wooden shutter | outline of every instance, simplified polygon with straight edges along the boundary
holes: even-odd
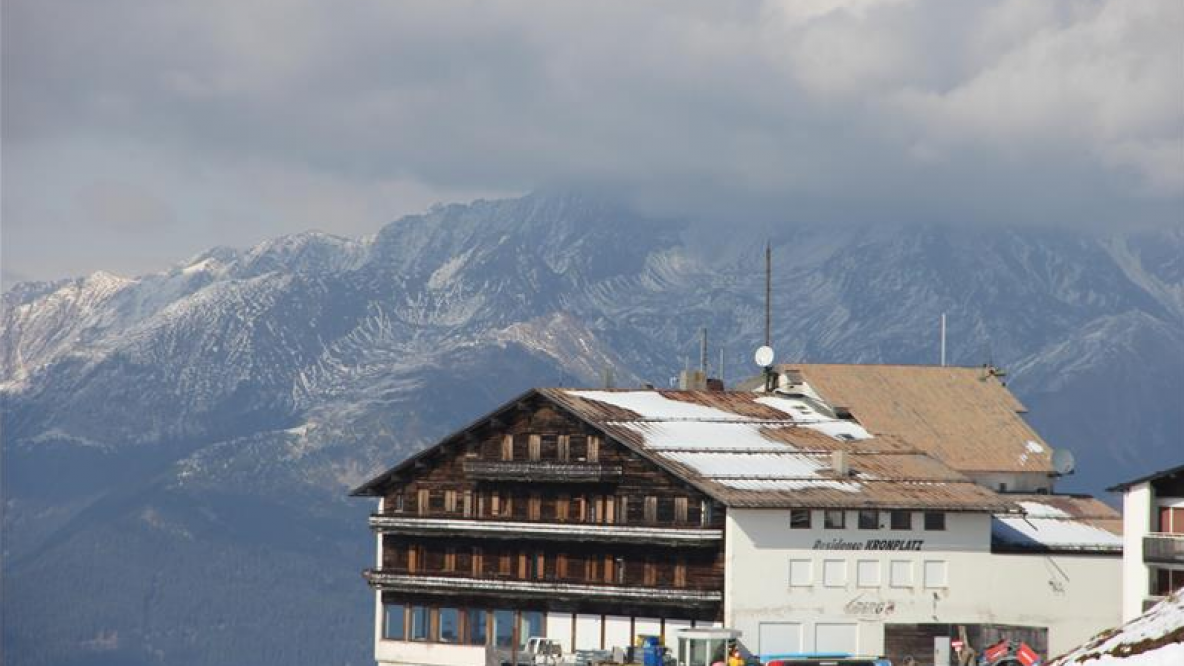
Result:
[[[674,572],[674,587],[686,587],[686,564],[685,560],[680,558],[676,562]]]
[[[537,434],[531,434],[528,438],[528,459],[531,461],[539,461],[541,458],[541,436]]]
[[[482,576],[484,568],[483,550],[479,547],[475,547],[472,549],[471,568],[473,577],[478,577]]]
[[[655,496],[646,496],[644,499],[644,522],[649,523],[655,523],[657,519],[657,512],[658,498]]]
[[[588,436],[587,441],[587,462],[598,462],[599,460],[600,441],[598,436]]]
[[[685,497],[677,497],[674,501],[674,518],[676,523],[686,523],[688,519],[688,499]]]
[[[529,499],[528,510],[528,519],[534,521],[541,520],[541,497],[537,494],[532,494]]]
[[[557,459],[562,462],[568,462],[570,459],[570,440],[569,435],[559,435],[557,446]]]
[[[557,500],[556,517],[556,521],[563,522],[569,520],[570,504],[570,497],[566,495],[560,495]]]
[[[501,447],[501,460],[506,461],[513,460],[513,435],[507,434],[503,436]]]
[[[463,517],[473,517],[473,492],[470,490],[465,490],[463,494]]]
[[[428,489],[421,488],[417,492],[417,515],[427,515],[429,508],[430,493]]]
[[[556,577],[559,579],[565,579],[568,575],[568,561],[566,553],[558,553],[556,560]]]

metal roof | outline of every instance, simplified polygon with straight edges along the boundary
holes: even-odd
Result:
[[[1122,548],[1122,517],[1116,510],[1093,497],[1073,495],[1008,494],[1023,511],[1023,515],[995,516],[992,520],[992,546],[999,550],[1034,551],[1071,551],[1120,552]]]
[[[1052,448],[1020,416],[1027,410],[989,367],[973,367],[803,363],[778,366],[779,373],[796,373],[829,404],[845,407],[867,429],[877,435],[894,434],[956,469],[966,472],[1055,472],[1051,460]]]
[[[1128,488],[1145,482],[1154,481],[1167,477],[1176,475],[1184,472],[1184,465],[1179,465],[1174,467],[1158,471],[1133,480],[1117,484],[1106,489],[1111,492],[1125,491]]]

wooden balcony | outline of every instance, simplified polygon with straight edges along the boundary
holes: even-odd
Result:
[[[1184,564],[1184,534],[1150,533],[1143,538],[1143,555],[1145,563],[1170,564]]]
[[[683,528],[604,524],[535,522],[480,519],[438,518],[380,514],[372,514],[368,522],[373,530],[383,533],[419,536],[460,536],[512,540],[547,540],[569,542],[624,543],[669,546],[705,546],[718,547],[723,538],[723,530],[708,528]]]
[[[684,609],[715,609],[722,601],[722,591],[713,590],[641,586],[501,578],[481,578],[466,576],[421,575],[370,569],[362,574],[373,588],[408,594],[450,597],[487,597],[502,601],[509,600],[540,601],[552,604],[577,604],[581,602],[605,602],[617,604],[633,604],[649,607],[664,607]]]
[[[579,462],[535,461],[503,461],[467,460],[463,462],[464,472],[470,479],[484,481],[519,482],[575,483],[605,483],[619,481],[623,474],[622,466],[597,463]]]

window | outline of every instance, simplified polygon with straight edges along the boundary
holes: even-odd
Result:
[[[405,629],[406,607],[401,604],[384,604],[383,638],[387,640],[404,640],[405,636]]]
[[[528,436],[528,459],[531,461],[539,461],[541,458],[541,436],[536,434],[532,434]]]
[[[827,587],[844,587],[846,584],[846,560],[824,560],[823,565],[823,584]]]
[[[586,437],[581,435],[568,436],[568,442],[569,456],[570,460],[579,461],[585,460],[586,456]]]
[[[710,500],[704,500],[701,504],[701,523],[704,527],[712,524],[714,520],[714,503]]]
[[[403,493],[397,493],[394,497],[394,511],[399,513],[403,512],[405,508],[404,501],[404,497]]]
[[[459,619],[460,617],[459,610],[455,608],[441,608],[438,615],[439,631],[439,641],[445,643],[458,643],[460,639],[459,629],[460,625]]]
[[[810,529],[812,526],[812,512],[808,509],[791,509],[790,514],[790,525],[791,529]]]
[[[657,520],[661,523],[669,523],[673,522],[674,516],[674,503],[673,498],[667,497],[658,498],[657,513]]]
[[[791,559],[789,563],[790,565],[790,574],[789,578],[791,587],[807,587],[812,586],[813,582],[812,575],[812,561],[807,559]]]
[[[943,588],[947,587],[947,565],[945,561],[938,561],[928,560],[923,563],[923,582],[925,588]]]
[[[890,526],[892,530],[912,530],[912,514],[910,511],[898,510],[893,510],[890,514]]]
[[[416,641],[425,641],[429,639],[430,633],[430,608],[423,606],[412,606],[411,611],[411,640]]]
[[[862,530],[874,530],[879,529],[879,512],[874,510],[860,510],[858,513],[858,528]]]
[[[614,563],[615,583],[620,584],[625,584],[626,580],[626,574],[625,561],[622,556],[616,556],[614,559]]]
[[[588,497],[585,503],[585,521],[589,523],[596,523],[598,519],[597,506],[597,502],[595,497]]]
[[[507,434],[503,436],[501,446],[501,460],[506,461],[513,460],[513,435]]]
[[[510,610],[495,610],[493,613],[493,632],[496,646],[501,647],[511,647],[513,643],[514,623],[514,611]]]
[[[529,639],[533,637],[545,637],[544,616],[542,612],[534,611],[520,611],[519,641],[520,645],[524,647]]]
[[[857,586],[863,588],[874,588],[880,586],[880,563],[876,560],[859,560],[857,563]]]
[[[444,492],[437,490],[429,492],[429,510],[433,512],[442,512],[445,508],[445,497]]]
[[[946,528],[946,517],[944,513],[940,512],[925,512],[924,517],[924,529],[927,531],[944,531]]]
[[[471,645],[485,645],[487,640],[487,612],[483,609],[469,609],[467,613],[468,637],[468,643]]]
[[[903,560],[894,560],[890,562],[890,583],[891,587],[908,588],[913,586],[912,562]]]
[[[841,510],[833,510],[829,509],[824,511],[824,527],[827,529],[845,529],[845,512]]]

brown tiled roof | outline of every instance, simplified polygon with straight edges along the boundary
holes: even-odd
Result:
[[[879,435],[892,434],[941,459],[953,468],[966,472],[1052,472],[1051,448],[1020,416],[1026,409],[999,379],[983,368],[892,365],[792,364],[779,367],[781,371],[798,370],[809,385],[829,404],[847,408],[864,427]]]
[[[625,445],[671,471],[727,505],[736,507],[903,508],[1003,512],[1016,510],[1010,502],[893,434],[846,442],[803,425],[784,412],[757,401],[768,396],[749,392],[670,391],[584,391],[564,389],[539,389],[540,393]],[[832,451],[847,450],[851,474],[840,477],[829,471]],[[661,403],[649,411],[638,407],[638,412],[623,405],[639,405],[649,400]],[[698,407],[707,408],[708,413],[694,414]]]

